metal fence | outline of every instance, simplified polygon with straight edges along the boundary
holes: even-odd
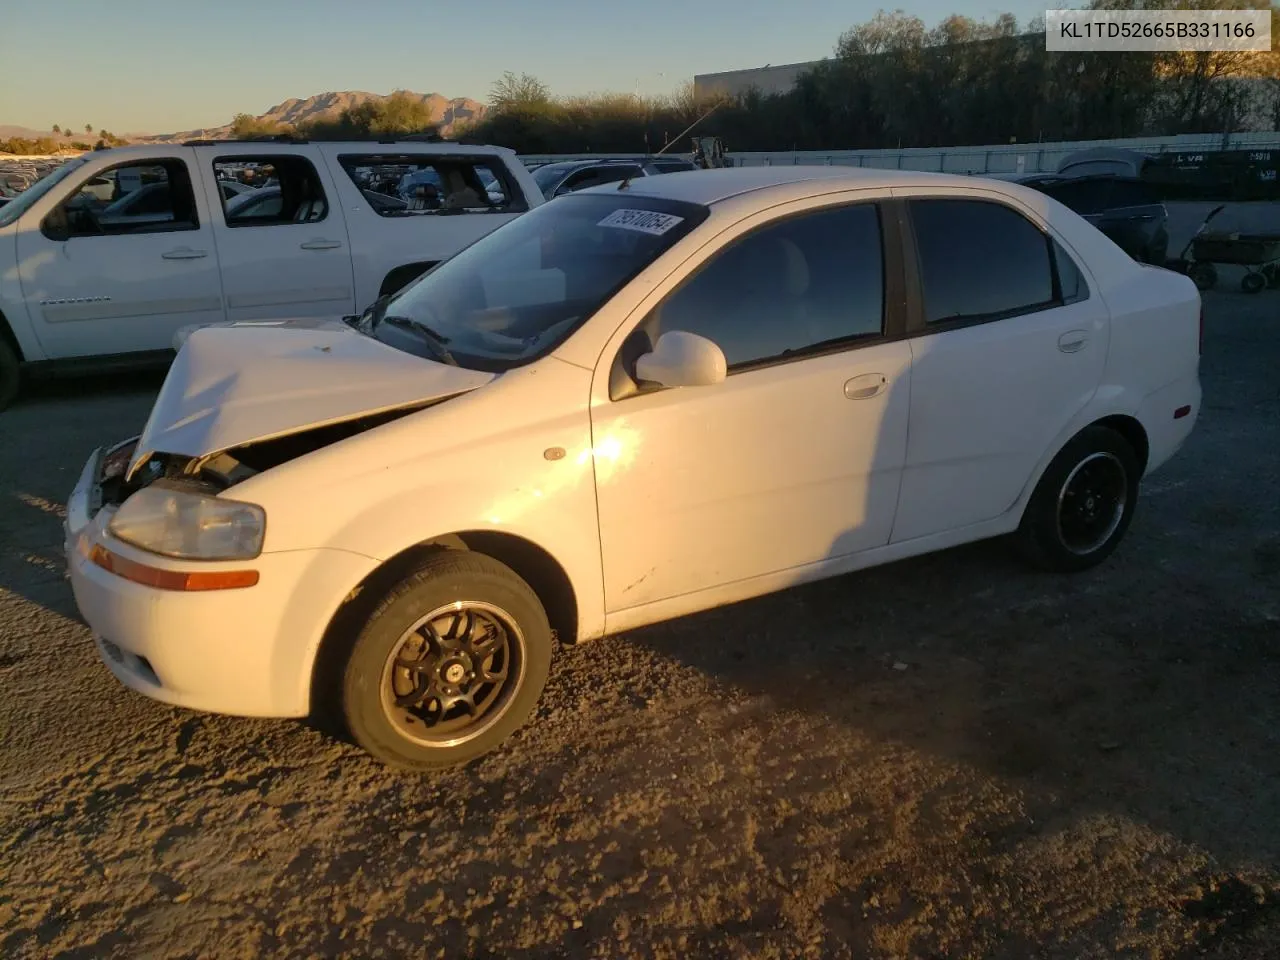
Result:
[[[1055,172],[1062,159],[1072,153],[1098,147],[1113,147],[1148,153],[1258,149],[1280,149],[1280,131],[1221,135],[1184,135],[1171,137],[954,147],[836,151],[728,152],[735,166],[780,165],[843,165],[884,169],[898,169],[965,174]],[[632,156],[636,154],[565,154],[561,155],[525,155],[520,158],[527,164],[577,159]]]

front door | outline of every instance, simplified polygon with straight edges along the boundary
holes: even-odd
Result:
[[[897,297],[886,297],[880,210],[874,202],[847,204],[764,218],[713,254],[709,261],[653,307],[616,348],[606,351],[598,374],[592,424],[607,612],[613,612],[885,545],[890,537],[907,437],[910,347],[885,336],[898,321]],[[707,336],[721,347],[730,366],[727,379],[716,386],[646,391],[630,375],[635,356],[671,329]]]
[[[214,323],[224,319],[218,259],[208,209],[201,192],[195,189],[194,150],[177,146],[163,158],[130,161],[69,179],[65,198],[43,217],[31,211],[20,221],[17,239],[20,276],[37,336],[48,358],[54,359],[169,350],[175,332],[185,324]]]
[[[240,146],[196,148],[204,179],[207,201],[214,213],[213,226],[222,267],[228,319],[233,321],[301,317],[338,317],[355,312],[352,259],[342,208],[317,152],[307,146],[269,147],[252,154]],[[254,182],[266,184],[226,197],[219,181],[252,170]]]
[[[907,202],[918,256],[923,325],[912,339],[911,428],[893,542],[899,542],[993,520],[1011,509],[1052,443],[1093,396],[1101,379],[1107,351],[1108,311],[1066,250],[1021,212],[1003,203],[962,194],[951,196],[914,196]]]

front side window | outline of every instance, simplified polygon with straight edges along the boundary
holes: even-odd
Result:
[[[489,371],[501,371],[530,362],[554,349],[636,275],[706,218],[707,207],[647,197],[603,195],[575,195],[538,207],[491,232],[366,312],[355,328],[394,347],[424,357]]]
[[[991,320],[1045,309],[1060,301],[1056,292],[1049,238],[1020,213],[1000,203],[966,199],[932,198],[908,201],[921,273],[926,321],[931,325],[955,322]]]
[[[757,230],[720,251],[653,311],[642,326],[651,344],[664,332],[683,329],[714,341],[724,353],[731,373],[753,365],[819,352],[882,335],[884,320],[884,268],[879,210],[876,204],[865,203],[795,216]]]
[[[237,179],[241,176],[252,176],[251,182],[260,185],[238,193],[221,190],[225,221],[228,227],[247,227],[320,222],[328,216],[328,201],[320,178],[313,164],[305,157],[273,154],[268,156],[218,157],[213,164],[214,177],[219,181]]]
[[[53,239],[139,233],[167,232],[198,229],[198,219],[191,180],[185,162],[175,159],[121,165],[98,173],[81,183],[74,194],[48,215],[42,225],[43,233]]]
[[[500,158],[458,155],[385,155],[338,157],[343,169],[368,202],[371,210],[383,217],[521,212],[527,208],[516,186],[512,183]]]

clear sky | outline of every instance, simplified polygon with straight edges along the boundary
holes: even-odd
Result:
[[[810,60],[829,55],[841,31],[873,17],[879,6],[828,0],[495,0],[474,3],[395,0],[7,0],[0,37],[0,124],[49,129],[54,123],[80,130],[87,123],[116,132],[166,133],[224,124],[238,111],[260,114],[281,101],[340,89],[388,93],[397,88],[485,100],[492,82],[506,70],[535,75],[560,95],[623,90],[666,94],[699,73]],[[953,12],[988,21],[1006,10],[1025,23],[1046,8],[1026,1],[993,4],[988,0],[903,0],[886,5],[921,17],[930,27]]]

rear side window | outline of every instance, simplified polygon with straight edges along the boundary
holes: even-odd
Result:
[[[470,157],[463,155],[381,155],[345,155],[338,158],[340,165],[376,214],[385,217],[437,215],[457,215],[522,212],[528,208],[517,185],[513,183],[502,161],[496,157]]]
[[[1079,214],[1088,215],[1100,213],[1112,206],[1112,180],[1100,178],[1050,183],[1038,188],[1043,192]]]
[[[251,187],[239,193],[231,193],[223,188],[219,190],[226,224],[230,227],[247,227],[320,222],[328,216],[328,201],[321,180],[312,162],[306,157],[274,154],[267,156],[218,157],[212,165],[216,180],[237,180]]]
[[[930,325],[995,319],[1041,310],[1055,304],[1054,266],[1047,236],[1021,214],[1002,204],[986,201],[940,198],[909,201],[921,272],[926,320]]]
[[[1159,204],[1162,199],[1152,185],[1136,180],[1118,180],[1114,182],[1110,203],[1110,207],[1124,207]]]
[[[572,174],[561,187],[556,190],[557,194],[572,192],[605,183],[620,182],[627,178],[639,175],[641,171],[638,165],[624,164],[610,164],[586,169]]]
[[[1054,259],[1057,270],[1062,303],[1067,304],[1078,302],[1087,299],[1089,295],[1088,285],[1074,260],[1056,240],[1053,243]]]

